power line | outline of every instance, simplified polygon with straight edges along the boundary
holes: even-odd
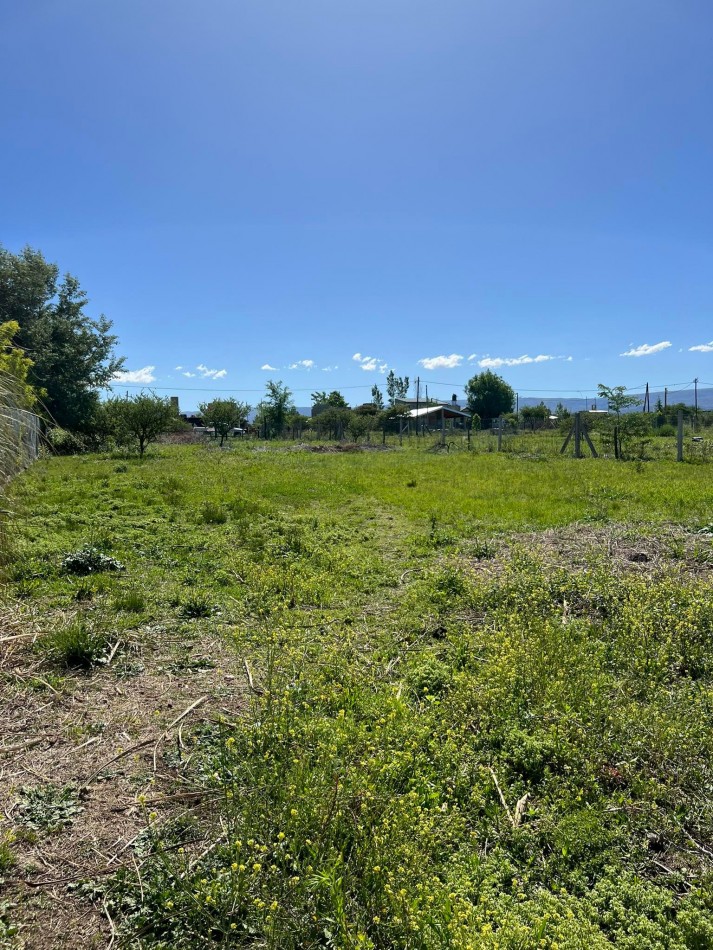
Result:
[[[126,389],[155,390],[173,392],[246,393],[257,393],[264,394],[265,388],[240,388],[154,385],[150,383],[117,382],[108,384],[109,389]],[[596,394],[598,386],[593,386],[576,389],[517,389],[517,393],[543,397],[554,396],[588,399]],[[656,384],[649,386],[652,392],[662,391],[667,388],[671,392],[694,386],[694,380],[665,384]],[[460,388],[464,389],[466,384],[452,381],[446,382],[420,379],[420,383],[447,388],[451,390]],[[385,388],[385,382],[371,384],[364,384],[341,386],[339,390],[371,390],[375,384],[380,389]],[[646,386],[646,382],[625,388],[624,392],[643,392]],[[306,387],[290,388],[293,393],[314,393],[314,386]],[[699,380],[698,387],[713,387],[713,383],[706,383]]]

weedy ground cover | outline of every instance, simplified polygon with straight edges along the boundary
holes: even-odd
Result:
[[[159,753],[175,784],[166,795],[191,795],[206,808],[176,815],[137,785],[133,803],[145,826],[119,870],[93,878],[81,888],[132,947],[205,946],[384,948],[550,947],[701,948],[713,945],[712,679],[711,492],[701,466],[428,454],[419,451],[317,454],[246,446],[226,453],[195,447],[165,448],[140,462],[93,456],[44,461],[18,482],[19,529],[9,587],[41,627],[32,655],[55,691],[89,674],[70,669],[53,629],[90,632],[102,645],[83,665],[125,687],[158,630],[168,632],[177,652],[156,677],[198,676],[211,662],[180,649],[218,635],[228,648],[221,676],[241,678],[246,698],[239,716],[218,709]],[[76,577],[62,568],[66,554],[86,548],[117,560],[126,569]]]

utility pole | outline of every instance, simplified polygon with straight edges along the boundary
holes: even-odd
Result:
[[[698,410],[698,378],[694,378],[694,426],[697,430]]]
[[[645,391],[644,408],[644,412],[650,413],[650,402],[649,385],[648,381],[646,384]]]
[[[419,431],[419,418],[418,413],[420,402],[420,375],[416,380],[416,409],[417,413],[416,420],[416,434],[418,437]]]
[[[668,408],[667,407],[667,400],[668,390],[666,386],[664,389],[664,409]]]

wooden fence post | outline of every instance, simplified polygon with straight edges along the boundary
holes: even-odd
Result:
[[[684,459],[683,452],[683,410],[679,408],[677,415],[677,461],[681,463]]]

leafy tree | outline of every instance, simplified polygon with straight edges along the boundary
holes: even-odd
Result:
[[[372,415],[364,414],[353,411],[349,413],[346,425],[350,437],[354,442],[358,442],[359,438],[364,437],[369,433],[373,426],[374,418]]]
[[[86,432],[91,431],[99,404],[99,390],[107,385],[124,363],[114,352],[117,339],[111,332],[112,323],[102,315],[93,320],[87,313],[88,299],[75,277],[67,273],[60,281],[58,266],[48,262],[39,251],[26,247],[17,255],[0,246],[0,322],[16,321],[19,326],[16,342],[32,362],[26,381],[37,391],[44,390],[43,401],[49,418],[64,428]]]
[[[334,439],[341,438],[352,414],[350,410],[333,406],[328,406],[312,420],[314,426],[319,433]]]
[[[525,424],[530,426],[533,432],[537,427],[541,428],[549,418],[550,413],[549,409],[543,402],[536,406],[526,406],[522,408],[521,415]]]
[[[32,360],[25,356],[23,350],[13,344],[13,338],[18,334],[19,326],[15,320],[0,324],[0,378],[4,389],[8,390],[8,395],[16,400],[20,408],[31,409],[36,405],[38,395],[43,395],[42,391],[38,394],[28,381],[28,377],[32,367]]]
[[[312,394],[313,405],[317,405],[340,409],[349,409],[348,403],[340,392],[335,390],[330,393],[323,391],[318,391]]]
[[[468,409],[487,422],[504,414],[512,411],[515,403],[515,394],[513,389],[503,378],[489,370],[486,370],[474,376],[469,380],[465,387]]]
[[[353,412],[363,416],[375,417],[383,408],[381,409],[372,402],[367,402],[354,407]]]
[[[220,445],[222,446],[229,433],[233,428],[241,426],[249,414],[251,407],[246,403],[239,402],[233,398],[226,399],[216,399],[209,402],[204,402],[199,405],[200,412],[206,425],[215,429],[216,435],[220,437]]]
[[[285,428],[288,414],[294,410],[291,391],[280,381],[267,380],[266,389],[266,394],[265,398],[258,407],[258,416],[264,427],[266,438],[279,436]]]
[[[571,418],[571,414],[570,410],[566,408],[560,400],[557,405],[555,410],[555,414],[559,423],[567,420]]]
[[[397,377],[391,368],[386,378],[386,388],[390,406],[396,405],[396,400],[406,398],[409,387],[409,377]]]
[[[119,444],[127,446],[136,445],[142,457],[148,444],[156,442],[161,435],[179,427],[180,423],[176,410],[168,397],[161,397],[154,394],[142,392],[133,396],[113,397],[104,404],[105,411],[110,422],[111,431]]]
[[[383,396],[378,386],[374,385],[371,390],[371,401],[374,406],[376,410],[380,411],[384,409],[384,401]]]
[[[597,388],[599,397],[607,400],[609,412],[616,414],[612,423],[608,418],[604,423],[605,427],[611,430],[615,458],[620,460],[623,456],[622,445],[622,436],[626,437],[630,429],[632,434],[638,434],[639,424],[622,423],[621,413],[625,410],[639,406],[642,402],[636,395],[626,395],[626,388],[622,386],[610,387],[600,383]]]
[[[309,429],[312,423],[312,419],[308,416],[301,414],[294,408],[286,414],[286,425],[291,431],[293,438],[299,437],[305,428]]]
[[[386,408],[377,414],[376,419],[376,427],[382,431],[383,441],[385,443],[387,432],[397,429],[399,423],[410,413],[410,406],[406,405],[395,405]]]
[[[599,397],[607,400],[609,411],[614,412],[618,418],[623,410],[641,405],[641,401],[636,395],[626,395],[626,388],[622,386],[612,387],[608,387],[600,383],[597,388]]]

